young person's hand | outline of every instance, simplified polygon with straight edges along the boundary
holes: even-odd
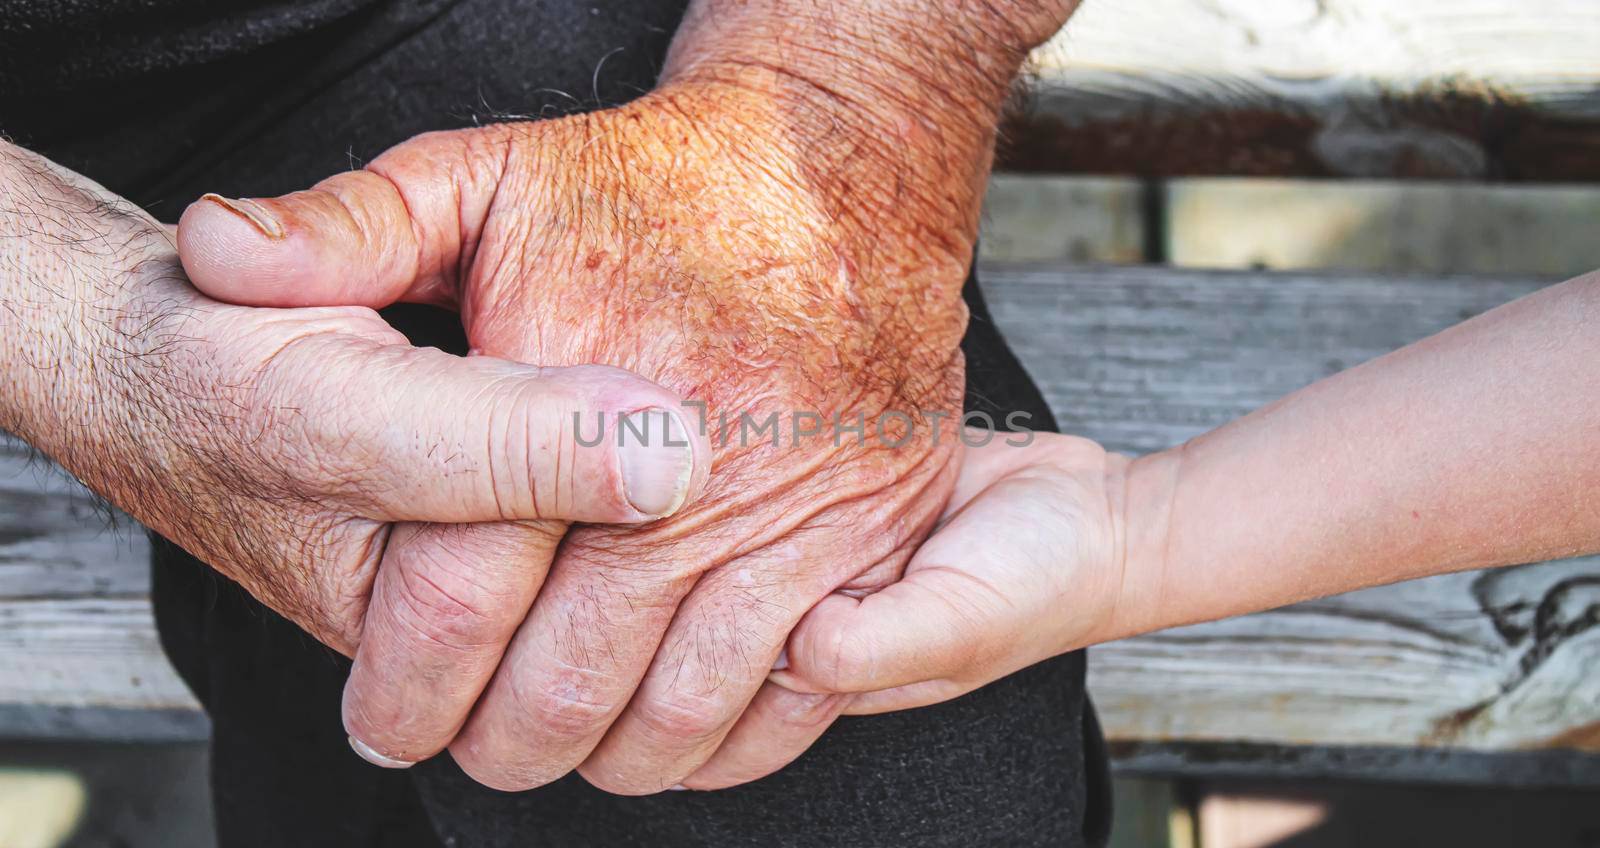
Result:
[[[772,679],[795,690],[853,694],[847,713],[866,714],[923,706],[956,697],[1037,662],[1094,643],[1113,630],[1126,549],[1123,503],[1129,458],[1107,452],[1090,440],[1049,433],[1029,434],[1032,443],[1020,447],[1006,442],[1019,436],[1000,433],[985,447],[968,448],[955,492],[933,534],[913,556],[901,580],[869,596],[832,595],[810,611],[790,637],[787,669],[773,672]]]
[[[815,606],[791,633],[784,668],[774,671],[755,702],[715,756],[684,783],[690,789],[713,789],[744,783],[778,770],[808,748],[838,715],[879,713],[922,706],[954,698],[1034,663],[1102,640],[1114,631],[1127,545],[1123,508],[1129,460],[1081,438],[1046,433],[1020,434],[968,432],[973,444],[990,435],[988,445],[966,448],[956,488],[934,532],[912,557],[901,580],[871,594],[835,593]]]
[[[529,607],[568,520],[637,524],[666,514],[696,493],[709,473],[709,447],[698,437],[679,450],[621,450],[610,442],[582,449],[571,438],[572,421],[657,408],[677,412],[681,397],[615,367],[538,368],[489,357],[461,358],[411,346],[372,311],[361,307],[273,310],[221,304],[196,292],[184,278],[169,233],[135,207],[41,158],[0,142],[0,426],[41,450],[122,509],[214,567],[326,644],[346,654],[386,656],[392,677],[382,695],[422,720],[460,722],[466,715],[439,715],[451,688],[481,689]]]

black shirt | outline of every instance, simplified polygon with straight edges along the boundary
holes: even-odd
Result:
[[[223,148],[248,145],[252,134],[283,119],[297,104],[432,19],[457,0],[0,0],[0,130],[15,143],[42,153],[148,208],[161,219],[174,220],[188,199],[172,195],[188,179],[204,174]]]

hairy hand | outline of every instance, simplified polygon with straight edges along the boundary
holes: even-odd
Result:
[[[613,368],[542,369],[488,357],[463,359],[409,346],[371,310],[359,307],[270,310],[227,305],[208,299],[187,285],[167,232],[134,207],[36,156],[0,144],[0,379],[0,423],[47,453],[112,502],[243,585],[252,594],[340,652],[405,654],[415,674],[391,679],[391,700],[424,700],[437,685],[481,689],[531,602],[568,520],[637,523],[667,513],[709,474],[709,447],[698,438],[679,451],[623,452],[608,444],[576,450],[568,437],[573,417],[678,407],[679,396]]]
[[[970,259],[980,177],[927,179],[910,169],[944,155],[914,122],[898,137],[870,138],[836,102],[759,71],[743,77],[681,80],[623,108],[568,119],[425,135],[392,149],[362,171],[339,175],[306,192],[264,201],[202,200],[185,214],[178,237],[186,268],[204,291],[230,301],[266,305],[416,301],[457,306],[476,351],[546,365],[600,363],[629,368],[704,404],[717,463],[705,496],[671,519],[629,531],[585,526],[572,531],[531,614],[450,751],[469,774],[492,786],[514,790],[543,784],[578,766],[590,781],[613,792],[654,792],[680,782],[711,755],[759,688],[794,623],[815,603],[837,589],[869,591],[893,581],[941,511],[953,483],[963,378],[958,343],[966,321],[958,290]],[[383,750],[417,751],[448,740],[454,727],[421,728],[394,715],[351,715],[352,731]],[[352,688],[366,685],[360,657]]]

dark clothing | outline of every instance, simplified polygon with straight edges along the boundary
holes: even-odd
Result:
[[[405,773],[376,770],[349,752],[340,720],[340,693],[350,665],[175,546],[157,544],[154,569],[157,614],[166,650],[212,716],[214,804],[223,848],[247,846],[409,846],[802,845],[1078,845],[1098,842],[1109,819],[1105,755],[1084,690],[1084,660],[1081,652],[1037,665],[960,699],[918,711],[842,719],[805,756],[775,776],[731,790],[622,798],[601,793],[574,776],[530,793],[501,793],[477,786],[443,756]],[[421,131],[465,126],[506,114],[546,117],[623,101],[651,87],[682,10],[682,0],[225,0],[0,0],[0,131],[172,219],[202,191],[261,197],[304,187]],[[1054,429],[1047,407],[990,322],[974,280],[964,290],[973,318],[966,340],[969,409],[1030,412],[1036,429]],[[417,341],[460,350],[460,333],[453,315],[410,307],[385,314]]]

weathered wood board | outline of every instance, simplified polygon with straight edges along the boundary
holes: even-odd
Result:
[[[1592,46],[1600,41],[1600,4],[1583,0],[1087,0],[1061,34],[1036,53],[1029,105],[1011,124],[1004,162],[1014,169],[1177,175],[1217,174],[1586,180],[1600,179],[1600,65]]]
[[[1582,559],[1490,573],[1445,576],[1119,642],[1092,651],[1091,683],[1108,735],[1124,760],[1148,771],[1226,771],[1442,778],[1444,770],[1472,779],[1600,783],[1600,760],[1571,752],[1600,745],[1600,561]],[[1174,444],[1328,374],[1381,354],[1539,287],[1542,282],[1066,267],[988,266],[985,281],[995,318],[1044,388],[1065,428],[1140,453]],[[162,661],[144,597],[145,553],[135,534],[101,534],[102,518],[63,481],[27,467],[14,445],[0,459],[0,735],[160,735],[167,738],[204,731],[182,718],[193,702]],[[1510,772],[1495,766],[1504,758],[1525,764]],[[1186,758],[1185,750],[1210,750],[1205,760]]]
[[[1573,277],[1600,268],[1600,241],[1592,237],[1600,214],[1600,184],[1575,185],[1247,178],[1182,178],[1163,181],[1156,197],[1165,216],[1156,231],[1165,238],[1156,253],[1178,267],[1289,270],[1333,269],[1391,274],[1460,274]],[[1056,184],[1088,180],[1103,184],[1107,178],[1032,177],[996,182],[996,195],[1027,179]],[[1046,217],[1033,220],[1033,231],[1061,231],[1066,226]]]
[[[980,261],[1088,264],[1133,264],[1146,260],[1145,191],[1140,181],[1132,178],[994,174],[985,196],[978,248]]]
[[[81,734],[180,737],[204,731],[195,702],[162,655],[149,606],[148,544],[142,532],[126,517],[114,516],[65,474],[29,454],[18,442],[0,435],[0,735],[68,736]],[[173,719],[173,710],[189,718]]]

